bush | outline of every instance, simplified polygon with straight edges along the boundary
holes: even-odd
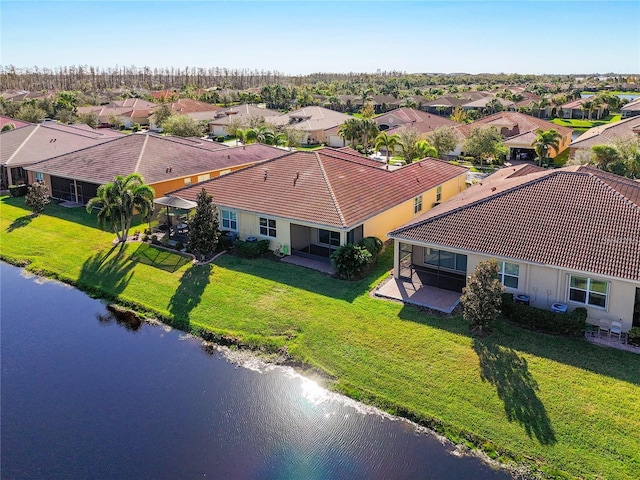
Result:
[[[375,237],[365,237],[358,242],[358,246],[365,248],[371,255],[374,262],[382,250],[383,246],[383,242],[379,238]]]
[[[502,306],[501,306],[503,317],[509,319],[512,317],[514,300],[514,294],[506,292],[502,294]]]
[[[181,242],[177,242],[175,245],[175,249],[179,251],[180,251],[184,248],[184,244]]]
[[[339,247],[336,251],[331,254],[331,262],[336,271],[337,275],[343,278],[352,279],[357,277],[363,274],[372,261],[372,256],[367,249],[358,245],[348,244]]]
[[[10,185],[9,188],[9,193],[11,197],[18,197],[25,196],[27,193],[28,189],[27,185]]]
[[[628,335],[628,343],[635,346],[639,346],[640,348],[640,327],[634,327],[629,330]]]
[[[580,336],[584,332],[587,316],[587,310],[581,307],[576,309],[569,313],[560,313],[527,305],[515,303],[511,303],[506,309],[503,306],[503,314],[513,322],[528,329],[550,333],[560,334],[574,336]],[[510,316],[507,315],[506,311],[510,311]]]
[[[221,233],[220,231],[220,235],[218,238],[217,251],[229,250],[233,245],[234,243],[233,238],[229,235],[230,231],[222,231]]]
[[[238,239],[234,242],[234,246],[238,254],[241,256],[249,258],[254,258],[265,254],[269,251],[270,241],[268,240],[260,240],[256,242],[249,242]]]
[[[225,141],[225,137],[223,136],[217,136],[216,139],[217,142],[221,142],[221,143]]]

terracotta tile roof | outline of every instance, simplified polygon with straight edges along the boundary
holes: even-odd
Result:
[[[236,106],[222,109],[217,112],[216,118],[210,121],[210,123],[218,125],[224,125],[228,124],[231,118],[240,118],[245,121],[247,121],[251,118],[260,118],[277,117],[282,116],[280,112],[264,108],[260,108],[253,105],[244,104]]]
[[[405,125],[409,125],[413,127],[421,133],[427,133],[443,126],[456,126],[460,124],[443,117],[418,110],[410,108],[403,107],[384,114],[374,119],[378,126],[385,125],[389,127],[388,132],[390,134],[396,133],[399,127]]]
[[[0,128],[4,127],[5,125],[10,123],[14,125],[16,129],[24,126],[31,125],[29,122],[27,122],[9,117],[1,115],[0,116]]]
[[[183,98],[169,104],[171,109],[175,112],[180,114],[200,112],[212,112],[222,110],[222,107],[217,106],[213,104],[194,100],[187,98]]]
[[[638,98],[634,100],[621,107],[621,111],[640,111],[640,98]]]
[[[595,274],[640,281],[640,183],[588,167],[569,167],[561,169],[523,175],[510,178],[502,176],[471,187],[451,200],[433,209],[414,221],[390,233],[395,238],[451,247],[485,254],[572,269]]]
[[[353,117],[336,111],[317,106],[310,106],[275,117],[266,118],[267,121],[275,125],[290,125],[298,129],[305,131],[309,131],[328,130],[343,123]]]
[[[571,148],[589,148],[595,145],[612,143],[618,140],[626,138],[632,138],[638,134],[634,132],[640,127],[640,117],[631,117],[619,121],[594,127],[586,131],[572,142],[569,146]]]
[[[13,130],[0,133],[0,165],[23,166],[56,156],[106,142],[114,138],[119,138],[125,135],[115,131],[107,131],[106,129],[96,130],[91,129],[85,125],[65,125],[54,122],[46,122],[39,124],[32,124]]]
[[[213,197],[215,204],[232,208],[338,228],[353,228],[367,219],[380,213],[446,181],[466,173],[466,169],[433,159],[425,159],[394,171],[389,171],[379,162],[341,150],[326,148],[311,152],[293,152],[286,155],[176,192],[182,198],[194,200],[203,186]]]
[[[471,123],[455,127],[456,130],[465,138],[467,138],[472,129],[476,127],[494,123],[499,120],[505,120],[517,127],[512,135],[513,136],[529,132],[534,132],[540,129],[545,130],[554,129],[564,136],[571,135],[572,129],[564,126],[559,126],[547,121],[528,115],[517,112],[500,112],[488,116]]]
[[[515,107],[515,103],[512,101],[503,99],[499,97],[488,96],[480,99],[468,102],[462,105],[465,107],[470,108],[483,108],[485,107],[494,100],[496,100],[505,108]]]
[[[125,175],[136,172],[141,174],[147,183],[151,184],[176,178],[252,163],[281,155],[283,151],[274,147],[258,144],[251,145],[244,147],[226,148],[212,142],[204,142],[200,144],[192,140],[173,137],[164,137],[148,134],[136,134],[113,140],[103,144],[63,155],[31,165],[28,169],[53,175],[77,179],[100,184],[112,181],[115,175]],[[167,172],[167,167],[171,167],[171,171]]]

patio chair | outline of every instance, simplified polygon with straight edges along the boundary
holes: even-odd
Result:
[[[616,335],[621,342],[622,339],[622,326],[621,322],[617,321],[612,321],[610,327],[609,333],[609,337]]]
[[[600,322],[599,323],[598,335],[599,337],[601,332],[606,334],[608,337],[610,333],[610,321],[608,320],[602,319],[598,321]]]

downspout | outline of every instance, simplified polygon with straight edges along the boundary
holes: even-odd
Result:
[[[78,200],[78,196],[77,183],[76,179],[74,179],[74,189],[75,203],[81,203]]]

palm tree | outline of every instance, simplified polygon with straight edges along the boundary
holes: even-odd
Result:
[[[589,120],[591,120],[593,110],[594,106],[592,101],[590,100],[584,100],[581,105],[582,114],[582,118],[584,121],[584,117],[585,111],[588,111]]]
[[[391,154],[399,143],[400,138],[397,134],[393,134],[389,136],[386,132],[380,132],[375,139],[375,148],[378,152],[382,148],[384,148],[386,152],[386,163],[389,164]]]
[[[438,152],[436,148],[430,144],[428,140],[421,140],[416,143],[416,150],[418,154],[418,158],[422,159],[423,158],[429,157],[438,158]]]
[[[360,121],[360,129],[362,140],[362,144],[366,153],[369,148],[369,138],[375,138],[379,132],[378,126],[376,122],[370,119],[364,119]]]
[[[535,150],[538,156],[539,165],[542,166],[543,161],[548,155],[549,149],[552,148],[558,153],[560,144],[562,138],[561,134],[554,129],[550,129],[545,131],[542,130],[538,130],[538,135],[533,144]]]
[[[337,132],[340,137],[345,141],[349,141],[352,146],[356,139],[360,138],[361,134],[360,130],[361,126],[358,119],[353,118],[348,120],[339,127]]]
[[[251,128],[247,128],[243,129],[239,127],[236,131],[236,140],[241,142],[245,145],[252,143],[256,140],[257,134],[255,130]]]
[[[97,191],[97,196],[91,199],[87,204],[86,209],[90,213],[94,207],[99,208],[98,215],[98,221],[103,228],[109,223],[121,244],[126,241],[135,209],[143,218],[147,218],[152,211],[155,192],[152,187],[144,183],[143,177],[137,173],[133,173],[124,177],[119,175],[115,177],[113,181],[100,186]]]

